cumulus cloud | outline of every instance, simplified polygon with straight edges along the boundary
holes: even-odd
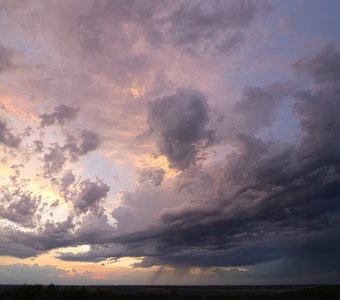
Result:
[[[78,132],[74,133],[68,132],[66,140],[64,145],[62,146],[57,143],[50,144],[50,146],[44,148],[45,150],[42,160],[44,164],[44,169],[45,175],[53,174],[58,173],[62,171],[67,161],[73,162],[78,160],[80,156],[85,155],[92,151],[96,150],[100,144],[100,140],[99,136],[95,133],[86,129],[84,129]],[[43,145],[37,141],[34,141],[35,145],[38,151],[43,149]]]
[[[172,95],[159,98],[154,101],[149,103],[148,112],[148,123],[152,132],[156,138],[159,151],[169,159],[170,167],[182,170],[195,163],[199,157],[199,150],[209,144],[213,141],[213,131],[205,129],[209,119],[209,108],[205,96],[201,93],[197,91],[188,89],[178,89],[176,93]]]
[[[97,178],[94,182],[88,179],[79,181],[75,181],[74,175],[70,172],[68,172],[62,177],[61,182],[61,191],[66,200],[71,201],[75,210],[76,214],[85,213],[90,210],[94,212],[99,216],[103,213],[103,209],[101,206],[103,200],[107,197],[110,187],[101,180]]]
[[[18,189],[12,190],[5,186],[1,186],[0,197],[0,218],[3,218],[15,223],[28,227],[33,227],[36,225],[37,217],[37,213],[38,207],[41,202],[41,196],[36,196],[29,192]]]
[[[97,149],[100,144],[100,140],[99,136],[95,133],[89,130],[85,129],[84,129],[79,132],[80,133],[72,134],[68,134],[65,145],[64,144],[63,150],[68,151],[72,160],[78,160],[79,157]]]
[[[63,150],[58,144],[54,144],[53,146],[48,147],[48,152],[45,153],[43,157],[44,166],[44,170],[45,174],[52,174],[61,171],[64,165],[66,159],[65,158]]]
[[[39,116],[41,120],[40,125],[41,123],[41,127],[45,127],[54,125],[58,124],[59,125],[63,125],[68,122],[74,121],[76,119],[79,109],[80,108],[71,107],[64,104],[62,104],[55,107],[52,113],[46,113],[42,114]]]
[[[98,180],[94,182],[89,180],[87,180],[80,183],[80,192],[77,198],[73,200],[74,206],[77,211],[81,212],[85,212],[91,209],[99,209],[99,202],[106,198],[109,191],[110,187],[104,183],[102,181]]]

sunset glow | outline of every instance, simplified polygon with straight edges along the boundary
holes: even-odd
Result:
[[[0,212],[0,284],[40,283],[105,285],[154,284],[279,284],[340,283],[340,1],[304,0],[289,1],[259,0],[164,1],[160,0],[0,0]]]

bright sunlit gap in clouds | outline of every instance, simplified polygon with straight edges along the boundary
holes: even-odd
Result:
[[[340,144],[340,77],[339,2],[315,0],[279,1],[272,0],[174,1],[74,0],[66,1],[0,0],[0,80],[0,283],[5,284],[41,283],[70,284],[282,284],[339,283],[340,223]]]

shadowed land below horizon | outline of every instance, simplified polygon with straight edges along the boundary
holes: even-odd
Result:
[[[131,299],[237,299],[241,300],[246,299],[309,299],[323,299],[332,300],[339,299],[340,295],[340,285],[250,285],[230,286],[226,285],[222,286],[168,286],[164,285],[156,286],[141,285],[111,286],[67,286],[61,285],[57,286],[52,284],[50,285],[0,285],[0,299],[4,299],[8,300],[15,299],[26,300],[35,299],[47,299],[51,300],[56,299]]]

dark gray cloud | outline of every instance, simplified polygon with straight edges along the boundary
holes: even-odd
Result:
[[[184,169],[196,162],[199,156],[199,150],[213,141],[213,131],[205,129],[209,119],[209,108],[205,96],[197,91],[189,89],[178,89],[176,93],[172,95],[159,98],[154,101],[149,103],[148,112],[148,123],[152,132],[156,136],[159,152],[167,157],[170,163],[170,167],[180,169]]]
[[[10,131],[12,130],[9,129],[7,124],[5,120],[0,119],[0,144],[2,144],[9,147],[16,148],[18,147],[21,141],[21,137],[17,136]]]
[[[63,125],[68,122],[72,121],[76,119],[79,108],[71,107],[64,104],[62,104],[55,107],[53,112],[51,113],[46,113],[42,114],[39,116],[41,120],[40,125],[41,123],[41,127],[45,127],[55,125]]]
[[[155,186],[157,186],[161,184],[164,178],[165,173],[164,169],[160,168],[145,168],[141,170],[140,170],[138,174],[139,176],[139,182],[143,184],[151,184]]]

